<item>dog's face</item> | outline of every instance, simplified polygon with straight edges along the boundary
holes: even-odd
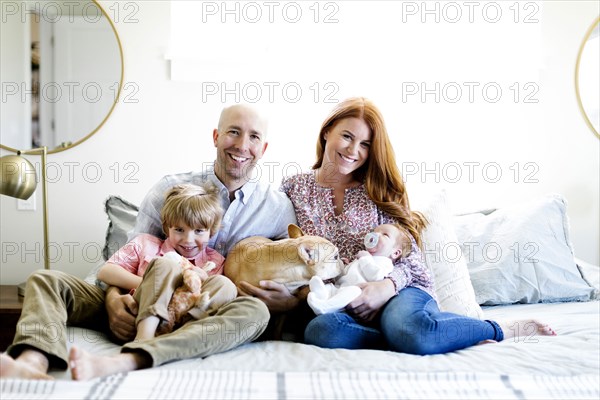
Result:
[[[325,280],[337,277],[343,271],[343,264],[340,259],[338,249],[330,242],[319,237],[311,236],[306,236],[292,240],[285,245],[290,247],[290,252],[296,252],[296,255],[289,258],[289,261],[294,264],[294,258],[298,259],[305,264],[307,277],[318,276]]]
[[[316,236],[306,236],[296,225],[291,225],[288,229],[291,240],[285,246],[289,246],[291,251],[296,251],[299,258],[306,266],[309,278],[313,276],[318,276],[325,280],[337,277],[343,272],[344,265],[340,258],[338,249],[329,240]],[[289,260],[293,260],[292,256]]]

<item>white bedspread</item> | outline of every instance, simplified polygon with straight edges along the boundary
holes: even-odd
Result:
[[[533,374],[563,376],[583,374],[598,374],[600,370],[600,301],[579,303],[529,304],[484,308],[486,319],[501,320],[512,320],[532,317],[548,322],[559,334],[554,337],[534,337],[516,342],[512,340],[477,346],[447,354],[431,356],[416,356],[385,351],[367,350],[334,350],[296,343],[277,341],[250,343],[228,352],[201,359],[184,360],[160,366],[164,369],[186,369],[216,371],[231,370],[242,371],[289,372],[310,371],[350,371],[463,372],[482,372],[496,374]],[[104,354],[115,354],[119,347],[105,340],[96,333],[72,327],[78,345],[86,349]],[[70,378],[67,373],[52,373],[57,378]]]
[[[128,374],[120,374],[84,383],[65,381],[52,382],[44,381],[31,382],[10,380],[2,381],[2,399],[174,399],[327,399],[331,398],[356,399],[562,399],[572,398],[597,400],[598,396],[598,376],[584,375],[565,377],[503,375],[480,373],[440,372],[435,373],[334,371],[330,372],[289,372],[285,373],[240,371],[208,371],[172,369],[152,369]]]
[[[600,398],[600,302],[518,305],[485,308],[485,318],[499,320],[533,317],[549,322],[559,334],[555,337],[534,337],[520,341],[508,340],[498,343],[481,345],[444,355],[418,356],[371,350],[332,350],[296,343],[272,341],[247,344],[231,351],[201,359],[184,360],[167,364],[157,368],[80,383],[69,381],[69,372],[52,372],[58,380],[50,383],[3,380],[0,398],[281,398],[562,398]],[[112,354],[118,352],[119,347],[107,341],[97,333],[71,327],[76,344],[97,353]]]

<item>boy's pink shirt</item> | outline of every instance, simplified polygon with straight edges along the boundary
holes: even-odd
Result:
[[[107,263],[117,264],[130,272],[139,276],[143,276],[150,262],[154,259],[161,256],[170,251],[176,251],[167,242],[148,234],[140,234],[133,239],[121,248],[108,259]],[[207,262],[212,261],[218,267],[208,273],[210,275],[221,275],[223,272],[225,258],[214,249],[207,247],[190,261],[195,265],[201,267]]]

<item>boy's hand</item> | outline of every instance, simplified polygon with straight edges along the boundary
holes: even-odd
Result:
[[[192,269],[193,271],[199,275],[201,280],[204,281],[209,277],[206,271],[202,268],[194,266]]]
[[[117,339],[125,341],[131,341],[135,336],[136,332],[135,321],[135,317],[138,311],[138,307],[137,303],[130,294],[121,295],[119,288],[110,286],[106,293],[105,301],[105,305],[108,316],[109,328]]]

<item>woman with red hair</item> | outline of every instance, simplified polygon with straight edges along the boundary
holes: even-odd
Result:
[[[555,335],[554,331],[546,325],[533,320],[504,323],[480,320],[440,311],[435,298],[433,281],[421,253],[421,232],[427,222],[422,214],[411,210],[403,179],[397,166],[394,153],[382,115],[370,100],[358,97],[345,100],[336,107],[322,125],[317,142],[317,159],[311,171],[286,178],[281,187],[293,203],[299,225],[305,234],[325,237],[338,247],[342,258],[352,261],[363,247],[365,235],[378,225],[397,222],[413,236],[411,253],[402,256],[386,279],[361,284],[362,294],[354,300],[341,312],[322,314],[311,320],[304,332],[304,342],[326,348],[383,349],[414,354],[438,354],[465,348],[484,341],[497,341],[526,334]],[[251,287],[251,293],[264,300],[271,310],[282,310],[294,308],[301,302],[300,296],[292,296],[274,282],[270,282],[261,289]]]

